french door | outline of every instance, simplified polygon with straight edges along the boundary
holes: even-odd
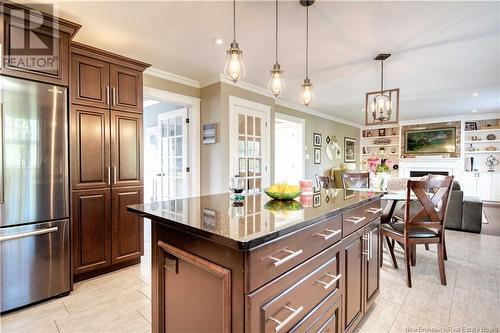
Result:
[[[189,180],[187,167],[188,165],[188,147],[187,143],[188,137],[187,120],[187,109],[183,108],[158,115],[158,122],[161,136],[160,141],[160,171],[158,174],[160,186],[157,191],[159,192],[159,200],[165,200],[185,197],[188,193],[189,185]]]
[[[269,186],[269,155],[270,151],[269,140],[269,111],[268,106],[239,99],[232,97],[230,100],[230,111],[231,117],[230,134],[231,138],[230,147],[230,177],[238,176],[244,178],[246,182],[246,189],[248,193],[257,193],[261,192],[262,188]]]

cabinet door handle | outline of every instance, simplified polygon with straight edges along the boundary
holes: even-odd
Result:
[[[106,86],[106,105],[110,105],[110,87],[108,86]]]
[[[271,256],[269,256],[270,259],[274,261],[274,267],[277,267],[298,256],[303,253],[303,250],[302,249],[295,251],[284,249],[283,251],[287,253],[289,253],[289,255],[281,259]]]
[[[113,106],[116,105],[116,91],[115,87],[112,87],[112,100]]]
[[[341,229],[337,230],[326,229],[320,233],[317,233],[312,236],[318,236],[323,237],[324,240],[327,240],[341,233]],[[329,232],[329,234],[325,234],[324,231]]]
[[[342,275],[340,274],[337,275],[337,276],[330,274],[326,274],[326,276],[334,278],[329,282],[328,283],[320,280],[317,280],[316,282],[324,285],[323,289],[324,288],[326,290],[328,289],[340,279]]]
[[[109,165],[107,168],[107,185],[111,185],[111,168]]]
[[[382,211],[384,209],[380,208],[369,208],[371,209],[367,209],[366,212],[373,214],[376,214]]]
[[[354,217],[351,218],[346,220],[346,221],[351,222],[355,224],[359,223],[366,219],[366,217],[365,216],[361,217],[352,216]]]
[[[117,184],[117,168],[115,165],[113,168],[113,184]]]
[[[278,324],[273,330],[277,333],[299,314],[305,308],[302,306],[298,307],[300,308],[295,309],[291,307],[287,306],[282,307],[292,312],[284,321],[280,321],[272,317],[269,317],[269,319]]]
[[[368,243],[367,241],[368,249],[368,254],[367,261],[370,261],[372,257],[372,234],[371,230],[368,234]]]

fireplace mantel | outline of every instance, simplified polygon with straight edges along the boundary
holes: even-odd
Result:
[[[431,171],[448,172],[449,175],[453,175],[455,179],[460,181],[462,177],[463,165],[463,160],[460,158],[446,158],[431,156],[427,157],[422,157],[414,158],[400,159],[399,168],[400,171],[399,174],[400,177],[410,177],[410,171]]]

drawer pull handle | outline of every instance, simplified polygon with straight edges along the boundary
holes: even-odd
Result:
[[[268,318],[278,324],[274,329],[275,332],[278,332],[284,327],[300,313],[304,308],[303,306],[300,307],[296,309],[292,309],[294,308],[288,306],[284,306],[284,308],[292,312],[290,316],[287,317],[284,321],[280,321],[272,317]]]
[[[376,214],[380,212],[382,212],[383,209],[381,208],[369,208],[371,209],[367,209],[366,212],[374,214]]]
[[[324,288],[326,290],[328,289],[340,279],[342,275],[340,274],[339,274],[336,276],[331,274],[327,274],[325,275],[334,278],[329,282],[327,283],[323,281],[319,280],[317,280],[317,282],[324,285],[323,289]]]
[[[327,240],[341,233],[341,229],[337,230],[326,229],[322,232],[329,232],[329,234],[320,233],[314,234],[321,237],[323,237],[324,240]]]
[[[355,224],[359,223],[366,219],[366,217],[365,216],[361,217],[358,217],[354,216],[350,219],[347,219],[348,222],[351,222]]]
[[[274,267],[277,267],[298,256],[303,253],[303,250],[301,249],[297,251],[286,250],[286,249],[282,251],[284,251],[290,254],[289,255],[281,259],[274,257],[270,256],[268,257],[274,261]]]

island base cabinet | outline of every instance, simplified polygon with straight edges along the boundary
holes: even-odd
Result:
[[[379,292],[379,265],[380,261],[379,244],[379,231],[380,219],[376,219],[361,229],[344,239],[345,273],[344,306],[344,332],[348,333],[352,332],[372,305],[375,298]]]
[[[342,333],[342,327],[341,322],[342,314],[342,299],[336,295],[332,295],[324,300],[308,315],[303,319],[293,328],[288,332],[293,333],[315,333],[319,332],[324,333]]]
[[[158,326],[153,328],[153,332],[231,332],[231,271],[221,266],[159,240],[157,249],[156,266],[157,303],[153,315]]]

